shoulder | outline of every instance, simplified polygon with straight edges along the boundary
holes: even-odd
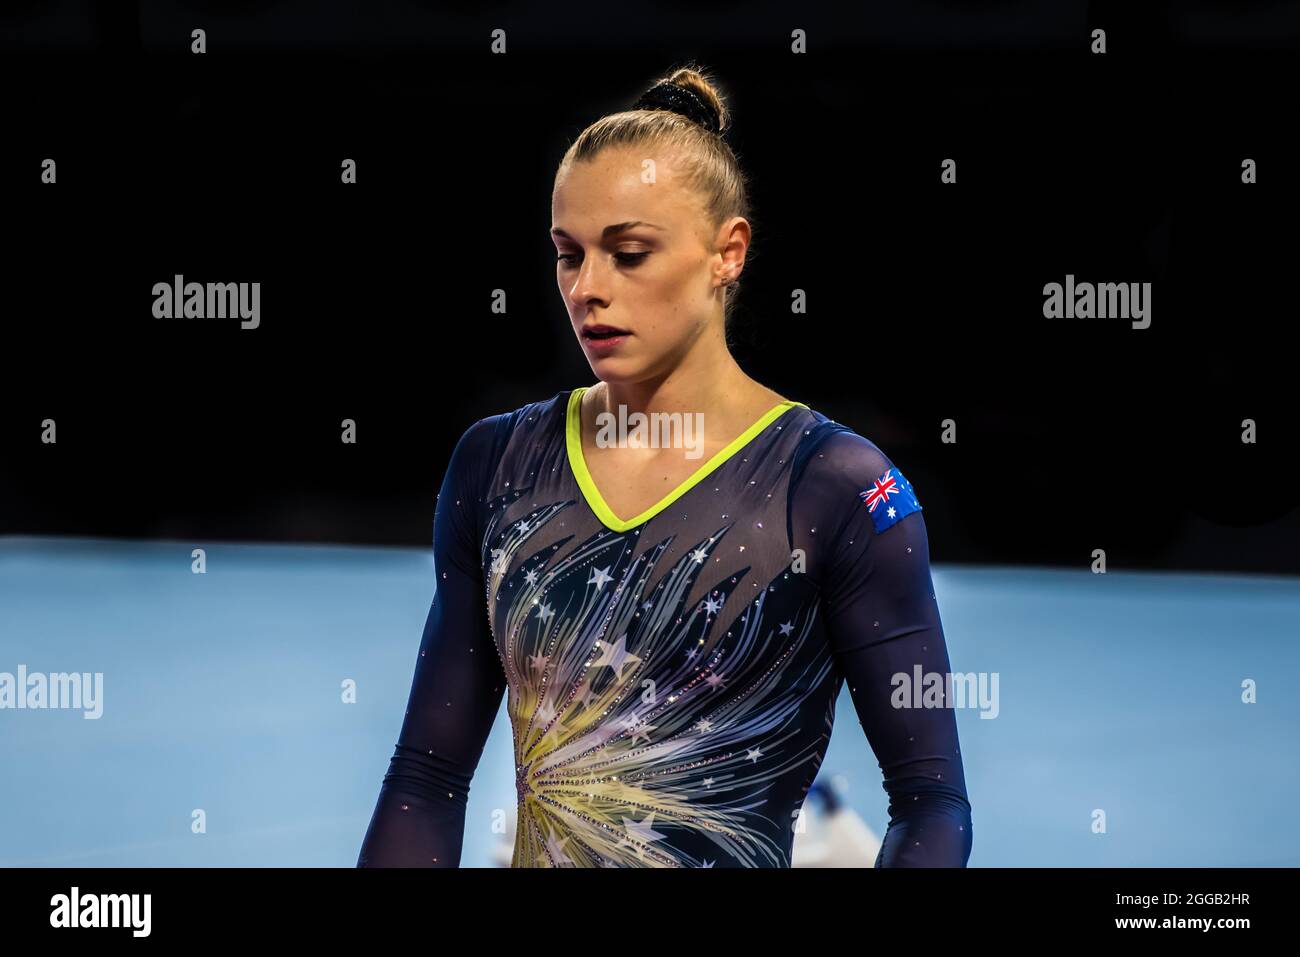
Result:
[[[846,426],[831,420],[826,421],[809,429],[803,438],[797,455],[803,467],[804,480],[824,484],[858,484],[866,477],[877,477],[894,466],[894,462],[876,443]]]
[[[562,434],[569,391],[565,390],[547,399],[528,403],[513,410],[491,414],[476,420],[463,431],[457,441],[451,457],[451,469],[466,479],[489,475],[505,453],[506,449],[513,444],[553,434],[558,430]]]
[[[565,390],[547,399],[532,402],[509,411],[492,414],[479,419],[466,428],[458,440],[458,447],[465,446],[480,454],[493,446],[503,447],[513,437],[546,431],[557,426],[563,427],[569,391]]]
[[[818,423],[807,427],[795,457],[791,497],[806,503],[810,511],[831,517],[856,512],[867,515],[878,534],[922,508],[917,493],[899,465],[875,442],[844,425],[814,413]]]

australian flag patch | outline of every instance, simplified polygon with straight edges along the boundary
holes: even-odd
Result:
[[[875,480],[872,487],[859,493],[869,511],[876,533],[882,532],[913,512],[921,511],[921,507],[911,484],[897,468],[891,468]]]

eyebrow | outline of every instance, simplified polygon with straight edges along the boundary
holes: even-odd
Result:
[[[609,225],[602,230],[602,241],[612,235],[640,226],[644,226],[660,230],[666,231],[666,227],[643,221],[627,221],[620,223]],[[557,227],[553,227],[550,233],[572,239],[568,233]]]

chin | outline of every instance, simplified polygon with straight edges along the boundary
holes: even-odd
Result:
[[[589,357],[588,362],[591,369],[596,378],[606,383],[619,384],[636,382],[646,377],[643,364],[623,357]]]
[[[597,379],[611,385],[625,385],[639,383],[661,377],[667,370],[667,357],[661,354],[647,355],[644,343],[633,339],[632,343],[609,355],[601,355],[583,346],[583,352],[590,368]]]

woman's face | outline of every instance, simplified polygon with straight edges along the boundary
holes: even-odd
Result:
[[[558,174],[552,200],[552,236],[557,252],[557,281],[575,331],[596,377],[607,382],[636,382],[667,374],[712,326],[721,339],[722,295],[718,280],[738,273],[748,241],[748,223],[736,216],[713,235],[699,196],[683,182],[670,153],[622,148],[606,148],[593,159],[576,163]]]

